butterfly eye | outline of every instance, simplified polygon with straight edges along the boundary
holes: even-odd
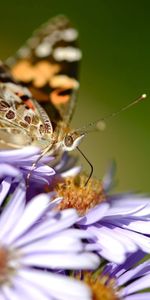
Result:
[[[81,134],[81,135],[76,132],[71,132],[73,133],[67,134],[64,138],[63,143],[63,147],[64,151],[71,151],[77,148],[84,136],[84,134]]]
[[[64,143],[66,147],[71,147],[73,145],[74,141],[73,137],[70,135],[66,135],[64,139]]]

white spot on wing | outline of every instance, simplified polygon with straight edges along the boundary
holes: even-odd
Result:
[[[57,41],[61,40],[62,36],[61,38],[61,31],[57,30],[55,30],[55,31],[44,38],[44,42],[48,42],[52,45],[56,43]]]
[[[47,42],[40,44],[35,50],[35,54],[39,57],[45,57],[49,55],[50,55],[51,51],[51,47],[50,43],[45,43]]]
[[[19,85],[17,85],[13,83],[2,83],[0,86],[1,87],[3,96],[6,101],[11,104],[15,102],[13,101],[20,103],[22,101],[18,95],[15,93],[20,93],[28,95],[30,97],[31,97],[31,93],[29,91],[26,87],[23,87]]]
[[[65,30],[62,32],[62,39],[65,41],[69,42],[70,40],[70,42],[76,40],[78,36],[78,31],[76,29],[72,28],[69,28]]]
[[[35,36],[32,37],[27,40],[27,44],[32,48],[36,47],[39,43],[40,41],[39,37],[37,36],[33,37]]]
[[[54,59],[58,61],[62,61],[65,60],[71,62],[80,60],[82,56],[82,54],[80,50],[80,49],[72,47],[59,47],[55,49],[54,48],[53,55]]]
[[[6,59],[6,64],[10,65],[10,66],[14,64],[16,61],[16,59],[14,57],[10,57]]]
[[[23,47],[19,49],[17,53],[20,57],[28,57],[29,56],[31,51],[29,47]]]

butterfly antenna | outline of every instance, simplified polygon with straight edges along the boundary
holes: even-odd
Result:
[[[91,169],[90,173],[89,174],[88,178],[85,183],[85,187],[87,185],[89,181],[92,176],[93,172],[93,166],[85,155],[78,146],[77,148],[81,155],[82,155],[89,165]]]
[[[127,110],[133,106],[140,102],[146,98],[147,98],[147,96],[146,94],[142,94],[142,95],[127,105],[123,107],[117,111],[110,114],[105,117],[100,119],[95,122],[92,122],[88,124],[89,125],[83,127],[79,129],[76,130],[82,132],[84,133],[87,133],[91,131],[99,130],[103,130],[105,127],[105,121],[106,121],[117,116],[118,115],[122,112]]]
[[[105,121],[110,119],[116,116],[122,112],[126,110],[135,105],[146,98],[147,96],[146,94],[142,94],[142,95],[127,105],[118,110],[119,111],[114,112],[107,116],[98,120],[98,121],[90,123],[86,126],[83,127],[76,130],[76,132],[80,132],[80,134],[84,134],[84,135],[91,131],[100,130],[104,129],[105,127]],[[81,155],[82,155],[89,165],[91,169],[90,173],[87,180],[85,184],[85,186],[87,185],[93,173],[93,166],[85,155],[78,146],[77,148]]]
[[[148,96],[146,94],[142,94],[142,95],[127,105],[123,107],[119,110],[118,111],[111,114],[107,117],[105,118],[108,119],[112,118],[116,116],[122,112],[127,110],[131,107],[135,105],[146,98]]]

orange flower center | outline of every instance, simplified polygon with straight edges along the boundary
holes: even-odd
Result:
[[[0,284],[1,284],[7,281],[8,267],[8,252],[5,248],[1,247],[0,250]]]
[[[16,257],[15,253],[8,251],[8,249],[2,246],[0,248],[0,285],[11,282],[11,278],[14,273],[16,272],[17,266],[17,262],[13,260],[17,258]]]
[[[58,205],[57,209],[62,210],[68,208],[75,208],[78,212],[80,216],[82,216],[86,214],[89,210],[102,202],[106,200],[106,198],[102,185],[99,181],[95,179],[91,179],[85,187],[86,177],[84,176],[79,176],[81,177],[70,178],[66,178],[64,182],[59,183],[56,188],[56,191],[58,195],[59,196],[64,197],[63,198],[62,202]]]
[[[97,275],[96,272],[94,275],[92,272],[88,272],[84,271],[86,272],[82,272],[82,280],[90,287],[92,295],[92,300],[120,300],[120,299],[117,294],[117,291],[115,281],[114,279],[110,279],[106,276]],[[81,274],[77,274],[79,275],[74,276],[78,279],[80,279]]]

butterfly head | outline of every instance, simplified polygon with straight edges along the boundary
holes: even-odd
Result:
[[[71,132],[70,132],[65,135],[63,139],[63,150],[66,151],[71,151],[77,148],[80,143],[81,142],[85,135],[84,133],[79,133],[75,131]]]

